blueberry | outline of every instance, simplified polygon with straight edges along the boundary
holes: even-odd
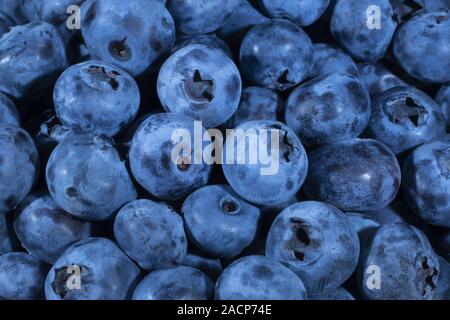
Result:
[[[125,167],[111,141],[103,137],[97,137],[89,135],[74,135],[64,140],[55,148],[48,161],[46,169],[46,177],[49,190],[56,203],[63,209],[69,213],[84,220],[96,221],[109,219],[117,209],[127,202],[137,198],[136,191]]]
[[[356,77],[358,76],[358,70],[357,66],[350,56],[343,51],[339,48],[328,44],[323,43],[314,44],[314,67],[310,73],[310,78],[315,78],[328,75],[332,73],[347,73],[352,75]]]
[[[210,47],[216,49],[221,50],[225,54],[232,59],[232,55],[230,49],[226,43],[222,40],[214,35],[210,34],[203,34],[199,35],[191,36],[181,35],[179,36],[175,45],[173,52],[178,50],[189,45],[202,45]]]
[[[317,295],[314,295],[309,298],[309,300],[315,300],[336,301],[355,300],[355,298],[345,289],[341,287],[340,288],[333,290],[332,291]]]
[[[111,65],[98,61],[88,61],[69,67],[59,78],[54,89],[54,103],[57,115],[60,120],[66,127],[75,129],[79,132],[90,133],[98,135],[104,134],[110,136],[114,136],[127,126],[134,118],[138,112],[140,101],[140,93],[137,85],[133,78],[124,71]]]
[[[129,299],[140,276],[140,269],[110,240],[103,238],[89,238],[80,241],[69,247],[58,259],[52,267],[45,281],[45,294],[47,300],[120,300]]]
[[[225,1],[221,0],[198,0],[194,1],[178,0],[167,0],[167,7],[174,19],[179,32],[186,34],[204,34],[212,32],[224,25],[231,17],[235,9],[239,6],[240,0],[229,0]]]
[[[263,0],[259,0],[260,5],[268,15],[273,18],[285,18],[291,20],[300,26],[307,26],[312,24],[321,17],[327,8],[331,0]]]
[[[359,212],[372,211],[383,208],[392,202],[400,188],[401,176],[399,164],[393,153],[383,144],[374,140],[351,139],[322,147],[312,152],[309,157],[310,163],[310,168],[305,186],[305,191],[309,198],[329,202],[342,210]]]
[[[21,122],[20,116],[17,110],[15,105],[9,97],[4,94],[0,92],[0,126],[20,126]]]
[[[39,160],[37,150],[34,141],[26,131],[18,127],[0,126],[0,194],[0,212],[5,212],[14,209],[28,194],[31,190],[38,175],[39,167]]]
[[[364,131],[370,118],[371,110],[370,96],[362,83],[355,77],[345,73],[334,73],[329,75],[317,78],[298,87],[291,93],[286,105],[285,116],[286,122],[297,134],[303,143],[310,146],[316,146],[338,141],[357,137]]]
[[[23,25],[15,26],[0,39],[0,91],[17,98],[31,97],[34,98],[41,95],[52,83],[57,76],[68,64],[66,53],[66,49],[57,29],[48,23],[42,22],[36,22]]]
[[[429,300],[433,298],[439,274],[439,262],[438,257],[434,252],[424,234],[412,226],[402,223],[383,225],[373,233],[369,242],[363,247],[358,271],[360,291],[364,299],[379,300]]]
[[[338,288],[349,278],[356,269],[360,250],[359,245],[358,234],[342,212],[329,204],[311,201],[297,203],[283,210],[276,218],[267,237],[266,250],[266,255],[284,264],[298,275],[303,281],[307,290],[310,295],[322,293]]]
[[[91,225],[74,218],[66,213],[56,204],[51,196],[45,192],[39,192],[29,196],[21,204],[14,222],[14,229],[22,245],[29,253],[42,261],[49,263],[55,262],[65,249],[75,242],[87,238],[91,235]]]
[[[295,86],[301,82],[307,77],[313,66],[313,49],[311,41],[307,34],[299,27],[290,21],[279,19],[274,19],[254,27],[247,33],[241,45],[240,56],[241,72],[249,80],[257,85],[282,91]]]
[[[395,87],[408,85],[402,80],[395,75],[380,63],[362,63],[358,64],[359,76],[360,81],[365,85],[371,96],[375,96],[383,92]]]
[[[375,61],[380,59],[384,56],[388,49],[398,24],[394,20],[394,12],[389,0],[338,0],[335,6],[332,16],[330,28],[335,40],[344,48],[356,59],[362,61]],[[370,16],[368,13],[370,6],[377,6],[380,11],[381,19],[379,28],[377,28],[376,23],[372,26]]]
[[[195,243],[205,252],[212,256],[223,258],[230,258],[238,255],[247,247],[251,244],[255,237],[258,225],[258,221],[260,216],[260,210],[248,203],[237,195],[230,187],[223,185],[213,185],[201,188],[190,195],[183,204],[182,210],[188,234],[194,243]]]
[[[413,151],[406,161],[403,167],[403,187],[405,198],[413,211],[426,221],[432,224],[449,228],[450,226],[450,134],[447,137],[439,141],[433,142],[419,147]]]
[[[230,121],[230,126],[234,128],[248,121],[263,120],[267,120],[276,121],[284,106],[284,101],[275,91],[261,87],[247,87],[242,92],[241,100],[238,109]]]
[[[438,104],[442,107],[441,111],[442,109],[443,114],[447,121],[448,127],[450,127],[450,85],[446,85],[448,86],[443,86],[438,93],[436,100]]]
[[[227,137],[224,148],[222,167],[227,181],[236,193],[248,201],[259,205],[272,206],[281,204],[291,199],[298,191],[304,182],[308,168],[308,160],[303,146],[293,131],[283,123],[272,121],[251,121],[238,126],[233,133]],[[256,133],[258,141],[256,147],[254,139],[246,139],[251,132]],[[264,163],[262,154],[270,157],[268,164]],[[278,137],[278,146],[272,146],[273,141]],[[253,162],[249,161],[256,156],[260,158]],[[237,149],[238,157],[233,156]],[[248,162],[243,163],[242,159],[248,159]]]
[[[211,278],[214,282],[220,275],[223,271],[221,261],[218,259],[213,259],[198,255],[194,254],[190,254],[188,253],[185,257],[181,264],[185,266],[191,267],[197,269],[201,271]]]
[[[174,53],[163,65],[159,73],[157,87],[159,97],[163,106],[167,111],[188,116],[197,120],[201,120],[206,128],[216,127],[226,122],[235,112],[239,103],[241,92],[241,79],[239,71],[231,59],[220,50],[203,45],[188,45]]]
[[[434,83],[441,83],[450,81],[450,61],[447,48],[450,46],[450,13],[446,10],[433,12],[421,11],[400,27],[393,43],[393,52],[399,63],[408,74],[419,80]]]
[[[141,268],[149,270],[180,264],[183,260],[187,251],[187,244],[182,218],[176,213],[170,210],[166,207],[149,200],[137,200],[129,203],[122,208],[117,215],[114,225],[114,231],[115,237],[120,246]]]
[[[306,300],[306,290],[301,280],[290,270],[279,263],[267,257],[261,256],[247,256],[234,262],[223,271],[216,284],[215,293],[216,300]]]
[[[436,289],[433,300],[450,300],[450,263],[449,263],[444,259],[440,257],[439,256],[440,272]]]
[[[149,117],[140,126],[132,140],[129,155],[131,170],[136,180],[148,191],[159,198],[165,200],[174,200],[181,199],[208,182],[211,166],[202,161],[197,165],[195,159],[184,157],[171,158],[178,143],[172,140],[172,135],[178,130],[188,130],[190,137],[194,137],[194,120],[184,116],[171,113],[161,113]],[[193,138],[188,141],[182,141],[181,143],[194,148]],[[199,128],[202,137],[205,129]]]
[[[162,56],[171,51],[175,40],[175,28],[173,19],[165,7],[160,1],[152,0],[86,0],[81,8],[82,14],[82,34],[89,51],[94,59],[99,59],[107,63],[115,64],[134,76],[141,74],[147,70]]]
[[[13,253],[7,253],[0,256],[0,299],[13,300],[35,300],[43,298],[43,287],[46,274],[49,266],[28,254],[20,252],[15,252]]]

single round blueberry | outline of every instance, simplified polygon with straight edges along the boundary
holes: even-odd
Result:
[[[46,92],[47,88],[53,85],[53,81],[68,64],[65,46],[56,28],[45,22],[35,22],[24,25],[16,26],[0,38],[0,91],[16,98],[20,98],[29,97],[34,99]]]
[[[314,66],[310,73],[310,78],[315,78],[328,75],[332,73],[347,73],[352,75],[356,77],[358,76],[358,69],[356,64],[351,57],[339,48],[328,44],[323,43],[314,44]]]
[[[333,301],[346,301],[355,300],[355,298],[345,289],[341,287],[340,288],[332,290],[328,292],[316,295],[309,297],[309,300],[314,300]]]
[[[330,28],[332,34],[336,41],[352,55],[355,59],[363,61],[375,61],[380,59],[384,56],[388,49],[398,24],[394,21],[394,12],[389,0],[338,0],[333,11]],[[378,27],[377,22],[378,13],[380,19]],[[372,15],[375,18],[371,19]]]
[[[447,121],[448,127],[450,127],[450,85],[446,85],[448,86],[444,86],[440,89],[436,98],[436,101],[441,107],[442,112]]]
[[[428,96],[424,93],[412,87],[395,87],[380,94],[373,99],[372,108],[372,113],[367,132],[368,136],[383,143],[388,147],[396,154],[404,152],[424,143],[440,139],[444,137],[446,133],[446,122],[439,106]]]
[[[118,65],[133,76],[140,75],[146,71],[161,57],[171,51],[175,40],[175,27],[173,19],[161,1],[151,0],[86,0],[81,8],[82,16],[82,34],[91,56],[95,59],[99,59],[107,63]]]
[[[52,267],[45,281],[45,294],[47,300],[123,300],[131,298],[132,291],[140,278],[140,269],[110,240],[103,238],[89,238],[75,243],[66,250],[58,259]]]
[[[133,300],[209,300],[213,296],[214,288],[214,284],[211,279],[199,270],[185,266],[176,267],[154,271],[145,277],[138,285],[133,295]]]
[[[178,31],[185,34],[204,34],[213,32],[225,24],[231,17],[234,11],[239,5],[241,0],[229,0],[225,1],[221,0],[198,0],[194,1],[178,0],[168,0],[166,5],[170,13],[174,18]]]
[[[178,50],[189,45],[202,45],[216,49],[221,50],[225,54],[231,59],[233,58],[229,47],[224,41],[212,34],[202,34],[200,35],[191,36],[181,35],[178,37],[174,47],[173,52]]]
[[[450,228],[450,135],[447,135],[444,139],[423,145],[414,150],[405,163],[403,167],[403,187],[405,198],[412,210],[423,219],[429,223],[443,227]]]
[[[164,200],[176,200],[181,199],[202,186],[207,184],[212,166],[203,161],[196,159],[194,150],[200,148],[202,152],[208,143],[204,142],[195,143],[194,138],[196,134],[202,137],[207,134],[201,125],[190,118],[172,113],[161,113],[149,117],[142,123],[133,138],[129,152],[130,166],[133,175],[140,185],[157,197]]]
[[[45,192],[39,192],[29,196],[21,204],[14,222],[14,230],[22,245],[29,253],[42,261],[53,264],[64,251],[68,247],[75,242],[90,237],[91,233],[91,227],[90,223],[83,222],[66,213],[56,204],[51,196]]]
[[[183,260],[187,252],[187,243],[182,218],[175,212],[159,204],[149,200],[137,200],[129,203],[122,208],[117,215],[114,225],[114,234],[117,241],[121,248],[142,268],[148,270],[180,264]]]
[[[219,277],[223,270],[222,265],[220,259],[214,259],[194,254],[190,254],[188,253],[185,257],[181,264],[185,266],[191,267],[197,269],[201,271],[211,278],[214,282]]]
[[[264,11],[272,18],[283,18],[291,20],[300,26],[308,26],[312,24],[322,16],[326,10],[331,0],[263,0],[259,0],[259,2]]]
[[[293,131],[287,126],[279,122],[271,121],[250,121],[239,126],[227,137],[224,147],[222,161],[222,167],[227,181],[237,194],[248,201],[259,205],[272,206],[281,204],[291,199],[299,190],[305,180],[308,168],[308,159],[303,146]],[[237,157],[234,156],[237,150]]]
[[[135,117],[138,111],[140,102],[140,94],[139,89],[134,79],[124,71],[111,65],[98,61],[87,61],[70,67],[60,76],[55,86],[53,96],[55,108],[58,118],[66,127],[71,128],[79,132],[101,135],[114,136],[127,126]]]
[[[0,256],[0,299],[13,300],[39,300],[43,298],[43,289],[45,279],[49,266],[28,254],[20,252],[16,252],[12,253],[7,253]]]
[[[373,300],[432,300],[439,275],[439,262],[438,257],[434,252],[425,235],[417,229],[407,224],[401,223],[383,225],[373,233],[370,240],[362,248],[362,252],[358,269],[358,284],[363,298]]]
[[[402,80],[395,75],[380,63],[362,63],[358,64],[359,76],[360,81],[365,85],[371,96],[375,96],[383,92],[395,87],[402,86],[407,86],[407,84]]]
[[[56,203],[65,211],[81,219],[91,221],[100,221],[109,219],[123,204],[136,199],[137,194],[124,163],[120,158],[110,139],[102,137],[97,137],[89,135],[74,135],[64,140],[55,148],[48,161],[46,169],[46,177],[49,190]]]
[[[216,284],[215,293],[216,300],[306,300],[307,295],[306,290],[301,280],[290,270],[276,261],[264,256],[247,256],[234,262],[223,271]]]
[[[414,16],[399,28],[393,43],[393,53],[399,63],[407,73],[413,77],[422,81],[436,83],[442,83],[450,81],[450,62],[448,48],[450,45],[450,12],[446,10],[432,12],[428,12],[424,10]]]
[[[355,77],[349,74],[343,73],[334,73],[327,76],[317,78],[298,87],[292,92],[287,101],[285,113],[285,119],[288,126],[294,130],[304,144],[311,146],[316,146],[331,143],[337,141],[358,137],[365,129],[370,118],[371,110],[371,104],[370,97],[364,85]]]
[[[393,153],[383,144],[374,140],[351,139],[322,147],[314,151],[309,155],[310,167],[304,190],[309,198],[328,202],[345,211],[358,212],[373,211],[387,206],[393,201],[400,187],[401,181],[401,171],[397,160]]]
[[[0,126],[20,126],[21,122],[21,119],[19,114],[15,105],[9,97],[4,94],[0,92]]]
[[[201,188],[190,195],[183,204],[182,211],[186,226],[187,233],[194,243],[206,253],[214,257],[229,258],[237,256],[247,247],[251,244],[256,235],[260,214],[260,210],[256,207],[248,203],[237,195],[229,186],[221,185],[213,185]]]
[[[31,190],[38,175],[39,169],[39,159],[37,149],[33,140],[29,134],[24,130],[18,127],[0,126],[0,212],[6,212],[15,208],[28,194]]]
[[[247,33],[241,45],[240,56],[241,73],[249,80],[257,85],[278,90],[283,91],[295,86],[303,81],[309,74],[313,66],[313,47],[310,39],[304,31],[293,23],[287,20],[278,19],[274,19],[254,27]]]
[[[158,95],[162,104],[166,111],[187,116],[202,121],[206,128],[218,127],[232,117],[239,105],[242,84],[239,72],[233,61],[220,50],[203,45],[188,45],[174,53],[163,65],[159,73],[157,85]]]
[[[273,223],[268,235],[266,245],[266,255],[282,263],[292,270],[302,279],[309,295],[324,293],[338,288],[351,276],[357,267],[360,249],[358,235],[355,229],[348,222],[344,213],[329,204],[310,201],[312,202],[301,202],[288,207],[279,214]]]

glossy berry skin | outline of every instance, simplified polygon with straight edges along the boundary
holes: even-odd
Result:
[[[188,159],[180,158],[172,160],[172,153],[177,143],[171,139],[176,129],[187,130],[192,138],[191,141],[184,141],[194,147],[193,136],[194,138],[194,120],[190,118],[172,113],[161,113],[149,117],[142,123],[133,138],[129,153],[130,165],[133,176],[138,182],[142,186],[148,191],[157,197],[164,200],[174,200],[181,199],[208,182],[211,166],[202,161],[196,165],[194,159]],[[200,133],[204,134],[204,128]]]
[[[18,127],[0,126],[0,208],[0,212],[6,212],[15,208],[29,193],[38,175],[39,167],[39,159],[37,149],[33,140],[29,134],[24,130]]]
[[[0,91],[16,98],[22,98],[26,96],[33,97],[40,95],[52,84],[52,82],[58,75],[68,64],[66,53],[66,49],[60,35],[55,27],[45,22],[36,22],[14,27],[0,39]]]
[[[0,126],[20,126],[21,122],[20,116],[15,105],[9,97],[2,93],[0,93]]]
[[[229,186],[221,185],[213,185],[201,188],[190,195],[183,204],[182,210],[188,234],[194,243],[206,253],[214,257],[227,258],[233,257],[239,255],[245,248],[251,244],[256,235],[260,214],[260,210],[256,207],[248,203],[237,195]]]
[[[110,139],[102,137],[97,137],[89,135],[74,135],[62,141],[54,150],[47,163],[46,174],[47,183],[50,193],[58,205],[67,212],[83,220],[94,221],[108,220],[120,206],[137,198],[136,191],[125,167],[125,163],[120,158]]]
[[[135,117],[138,111],[140,102],[140,94],[139,89],[134,79],[124,71],[111,65],[98,61],[87,61],[70,67],[60,76],[55,86],[53,95],[55,108],[58,118],[65,126],[73,129],[78,132],[89,133],[100,135],[114,136],[127,126]]]
[[[241,100],[238,108],[236,112],[230,120],[230,126],[234,128],[248,121],[263,120],[277,121],[278,116],[281,112],[285,103],[278,94],[272,90],[261,87],[247,87],[242,92]]]
[[[247,256],[234,262],[223,271],[216,284],[215,295],[215,300],[306,300],[306,290],[301,280],[290,270],[274,260],[264,256]]]
[[[383,225],[373,233],[370,240],[363,246],[358,272],[358,282],[361,293],[364,299],[379,300],[432,300],[440,271],[438,257],[434,252],[425,235],[417,229],[407,224],[401,223]],[[374,275],[380,278],[379,289],[374,290],[371,285]],[[378,267],[377,276],[374,272],[374,266]]]
[[[446,85],[448,86],[443,86],[438,93],[436,100],[436,101],[441,107],[443,114],[447,121],[448,127],[450,127],[450,85]]]
[[[216,127],[226,122],[235,112],[239,104],[242,83],[239,71],[232,60],[220,50],[202,45],[188,45],[174,53],[162,66],[159,73],[157,85],[158,95],[163,106],[166,111],[187,116],[202,121],[206,128]]]
[[[278,19],[274,19],[254,27],[247,33],[241,45],[240,56],[241,71],[244,76],[256,85],[278,90],[283,91],[295,86],[304,80],[308,75],[313,65],[313,49],[311,41],[307,34],[299,27],[287,20]]]
[[[193,1],[179,0],[168,0],[166,5],[170,13],[174,19],[179,32],[190,35],[211,33],[225,24],[230,18],[236,8],[237,8],[241,0],[197,0]]]
[[[301,143],[293,131],[287,126],[279,122],[262,120],[247,122],[237,127],[233,133],[227,137],[224,148],[223,161],[222,167],[227,181],[237,194],[252,203],[263,206],[275,206],[288,201],[295,195],[303,184],[308,170],[308,161],[306,153]],[[276,153],[272,154],[272,165],[265,165],[259,155],[256,163],[238,161],[241,156],[233,158],[236,161],[229,161],[228,152],[244,147],[246,159],[250,159],[250,154],[257,151],[246,142],[245,135],[240,135],[239,130],[246,132],[253,129],[259,137],[259,144],[263,146],[258,153],[270,151],[270,141],[275,138],[278,132],[279,140],[278,158]],[[268,169],[263,175],[263,169]],[[261,130],[267,130],[266,134]]]
[[[165,7],[160,1],[152,0],[86,0],[81,8],[82,14],[82,34],[88,49],[92,57],[118,66],[134,76],[140,75],[146,71],[162,56],[171,51],[175,41],[175,28],[173,19]]]
[[[357,137],[364,131],[370,118],[371,111],[370,104],[371,106],[370,97],[364,85],[355,77],[345,73],[335,73],[317,78],[298,87],[292,92],[287,101],[285,113],[285,118],[286,122],[296,133],[304,144],[311,146],[316,146]]]
[[[383,144],[374,140],[351,139],[322,147],[314,151],[309,156],[310,168],[304,190],[309,198],[328,202],[345,211],[360,212],[373,211],[385,207],[393,201],[400,187],[401,175],[399,164],[393,153]]]
[[[355,59],[368,62],[379,60],[384,56],[388,49],[398,24],[393,20],[394,12],[389,0],[338,0],[334,8],[330,26],[332,34],[336,41],[352,55]],[[376,5],[381,9],[381,22],[380,29],[369,27],[370,20],[367,14],[369,7]]]
[[[183,260],[181,264],[185,266],[191,267],[197,269],[201,271],[211,278],[214,282],[219,277],[223,270],[222,265],[220,259],[213,259],[206,257],[194,254],[188,253]]]
[[[347,221],[344,213],[329,204],[309,201],[297,203],[283,210],[274,221],[268,235],[266,245],[266,255],[284,264],[298,275],[303,281],[309,295],[321,293],[336,289],[344,283],[352,274],[357,266],[359,254],[359,241],[357,232]]]
[[[439,106],[428,96],[424,93],[412,87],[395,87],[384,92],[374,98],[372,105],[372,114],[367,131],[368,136],[383,143],[388,147],[396,154],[406,151],[424,143],[442,138],[446,132],[446,122],[442,114]]]
[[[45,192],[38,192],[26,198],[19,208],[14,223],[14,230],[22,245],[30,254],[42,261],[53,264],[64,251],[68,247],[73,243],[91,236],[91,224],[86,222],[81,221],[66,213],[56,204],[51,196]]]
[[[345,289],[341,287],[340,288],[324,293],[316,295],[309,297],[309,300],[313,300],[332,301],[348,301],[355,300],[355,298]]]
[[[428,223],[449,228],[450,226],[450,134],[443,139],[438,141],[423,145],[414,150],[405,163],[403,167],[403,189],[405,197],[411,209]]]
[[[117,246],[114,242],[105,238],[90,238],[80,241],[69,247],[58,259],[52,267],[46,278],[45,285],[45,294],[47,300],[122,300],[131,298],[132,291],[140,277],[140,270]],[[75,287],[71,289],[67,287],[67,281],[71,280],[69,277],[77,272],[73,270],[79,271],[81,288],[80,290]]]
[[[135,261],[142,268],[148,270],[180,264],[187,252],[187,242],[184,230],[182,218],[175,212],[164,206],[149,200],[137,200],[129,203],[122,208],[117,215],[114,225],[114,232],[116,240],[125,253]]]
[[[431,12],[423,11],[414,16],[399,28],[394,41],[393,48],[394,55],[399,63],[407,73],[413,77],[422,81],[434,83],[442,83],[450,81],[450,59],[448,59],[448,48],[450,45],[450,12],[446,10]]]
[[[400,86],[408,86],[405,82],[395,75],[380,63],[362,63],[358,64],[359,78],[361,82],[365,85],[371,96],[375,96],[383,92],[395,87]]]
[[[27,253],[19,252],[12,253],[7,253],[0,256],[0,299],[11,300],[39,300],[43,298],[43,287],[46,274],[48,270],[48,265],[40,261]]]
[[[229,57],[232,58],[232,55],[228,46],[224,41],[214,35],[210,34],[201,34],[199,35],[191,36],[181,35],[178,37],[174,47],[173,52],[178,50],[189,45],[202,45],[216,49],[220,50],[224,53]]]
[[[259,2],[264,11],[272,18],[283,18],[291,20],[300,26],[308,26],[312,24],[321,17],[327,8],[331,0],[287,0],[289,1],[281,0],[259,0]]]
[[[315,78],[328,75],[332,73],[347,73],[356,77],[358,76],[358,70],[357,66],[351,57],[346,53],[339,48],[328,44],[323,43],[313,44],[314,50],[314,67],[310,73],[310,78]]]
[[[161,269],[154,271],[145,277],[138,285],[133,295],[133,300],[209,300],[213,296],[214,288],[214,284],[210,278],[198,269],[185,266],[172,267],[174,268]]]

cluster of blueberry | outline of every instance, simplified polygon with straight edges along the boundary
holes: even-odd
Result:
[[[0,299],[262,299],[338,299],[450,299],[450,134],[450,1],[441,0],[0,0]],[[173,161],[175,131],[182,129],[194,135],[199,121],[202,137],[229,129],[278,131],[277,140],[263,146],[277,150],[277,170],[269,175],[261,174],[261,163],[193,163],[187,157]],[[219,145],[234,145],[238,139],[230,132]],[[249,156],[254,150],[244,146],[240,151]],[[202,141],[202,150],[208,150],[208,139]]]

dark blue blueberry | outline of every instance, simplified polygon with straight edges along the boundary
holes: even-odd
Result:
[[[232,60],[220,50],[203,45],[188,45],[174,53],[163,65],[159,73],[157,86],[159,99],[166,111],[187,116],[202,121],[206,128],[216,127],[226,122],[235,112],[238,107],[241,94],[241,79],[239,71]]]
[[[140,269],[110,240],[103,238],[89,238],[78,242],[69,247],[58,259],[52,267],[45,281],[45,294],[47,300],[122,300],[131,298],[132,293],[136,284],[140,277]]]
[[[237,195],[230,187],[223,185],[213,185],[201,188],[190,195],[183,204],[182,210],[188,234],[194,243],[198,245],[204,252],[214,257],[229,258],[237,256],[247,247],[251,244],[256,235],[260,214],[260,210],[256,207],[248,203]]]
[[[307,290],[310,295],[327,292],[338,288],[351,276],[357,267],[360,247],[357,231],[348,222],[344,213],[329,204],[317,202],[300,202],[285,209],[276,218],[267,237],[266,250],[266,255],[284,264],[298,275],[302,280]]]
[[[336,41],[352,55],[355,59],[363,61],[375,61],[380,59],[384,56],[388,49],[398,24],[394,20],[394,12],[389,0],[338,0],[335,6],[330,25],[331,31]],[[367,14],[370,6],[377,6],[380,11],[381,19],[379,29],[372,24],[371,16]]]
[[[377,210],[389,205],[395,197],[399,189],[401,181],[401,174],[399,164],[393,153],[383,144],[374,140],[352,139],[325,146],[312,152],[309,157],[310,163],[310,168],[305,186],[305,191],[309,198],[329,202],[342,210],[361,212]]]
[[[230,49],[226,43],[222,40],[214,35],[210,34],[200,34],[202,35],[188,36],[184,35],[180,35],[174,47],[173,51],[176,51],[180,49],[189,45],[202,45],[210,47],[216,49],[220,50],[224,53],[229,57],[232,58],[232,55]]]
[[[14,229],[23,247],[32,255],[39,259],[48,263],[54,263],[57,259],[64,251],[68,247],[73,243],[91,236],[91,224],[83,222],[66,213],[56,204],[51,196],[45,192],[42,192],[31,195],[25,199],[20,206],[14,222]]]
[[[274,19],[254,27],[246,35],[241,45],[240,58],[241,72],[249,80],[257,85],[282,91],[295,86],[304,80],[309,74],[313,66],[313,49],[311,41],[307,34],[299,27],[287,20],[278,19]]]
[[[338,301],[355,300],[355,298],[345,289],[341,287],[340,288],[324,293],[318,295],[314,295],[309,298],[309,300],[317,300],[334,301]]]
[[[21,122],[20,116],[17,110],[15,105],[9,97],[4,94],[0,92],[0,126],[20,126]]]
[[[129,203],[122,208],[117,215],[114,225],[114,232],[116,240],[125,253],[133,259],[141,268],[149,270],[180,264],[183,260],[187,251],[187,242],[184,230],[182,218],[176,213],[167,207],[149,200],[137,200]]]
[[[198,255],[194,254],[190,254],[188,253],[185,257],[181,264],[190,267],[197,269],[208,275],[211,279],[215,281],[220,275],[223,271],[221,261],[218,259],[213,259]]]
[[[223,271],[216,284],[215,293],[216,300],[306,300],[307,296],[305,288],[301,280],[290,270],[274,260],[264,256],[247,256],[234,262]]]
[[[358,64],[359,74],[359,78],[361,82],[365,85],[371,96],[375,96],[385,91],[398,86],[406,86],[407,84],[402,80],[395,75],[380,63],[362,63]]]
[[[342,73],[335,73],[317,78],[298,87],[292,92],[286,104],[285,117],[286,122],[296,133],[304,144],[312,146],[316,146],[338,141],[357,137],[364,131],[370,118],[371,111],[371,107],[370,97],[364,85],[356,78],[350,74]]]
[[[328,44],[323,43],[314,44],[314,67],[310,73],[310,78],[315,78],[328,75],[332,73],[347,73],[352,75],[356,77],[358,76],[358,70],[357,66],[350,56],[343,51],[339,48]]]
[[[114,136],[127,126],[134,118],[138,112],[140,101],[139,89],[134,79],[124,71],[111,65],[98,61],[88,61],[70,67],[60,76],[55,86],[53,95],[55,108],[58,117],[62,124],[79,132],[90,133],[98,135],[104,134],[108,136]]]
[[[46,176],[48,188],[56,203],[67,212],[83,220],[96,221],[109,219],[122,205],[137,198],[137,194],[124,163],[120,158],[110,139],[88,135],[74,135],[64,140],[55,148],[48,161],[46,169]]]
[[[185,266],[176,267],[154,271],[145,277],[136,288],[133,295],[133,300],[209,300],[213,296],[214,288],[214,284],[211,279],[199,270]]]
[[[405,198],[413,211],[426,221],[432,224],[449,228],[450,226],[450,135],[447,135],[444,139],[421,146],[414,150],[405,163],[403,167],[403,186]]]
[[[450,85],[446,85],[448,86],[443,86],[438,93],[436,100],[437,102],[441,107],[443,114],[447,121],[448,127],[450,127]]]
[[[175,28],[173,19],[162,3],[156,0],[86,0],[82,7],[82,31],[85,42],[93,59],[99,59],[105,62],[117,65],[128,72],[133,76],[137,76],[150,68],[158,58],[171,51],[175,40]]]
[[[362,249],[358,273],[358,282],[360,291],[364,299],[379,300],[431,300],[434,294],[439,275],[439,258],[434,252],[425,235],[417,229],[407,224],[401,223],[382,225],[372,234],[370,241],[366,242]]]
[[[425,82],[440,83],[450,81],[450,62],[448,48],[450,45],[450,12],[446,10],[432,12],[422,11],[413,17],[400,27],[396,35],[393,45],[393,52],[399,63],[407,73],[415,78]]]

